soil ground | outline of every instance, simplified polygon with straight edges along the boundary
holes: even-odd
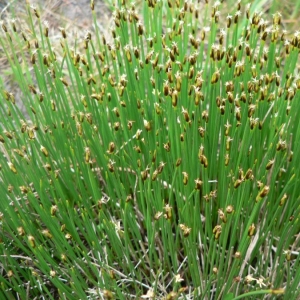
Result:
[[[23,1],[13,0],[0,0],[0,20],[4,20],[12,16],[16,18],[21,17],[24,12],[25,14],[25,2],[28,2],[38,8],[41,13],[42,18],[47,20],[51,25],[56,26],[54,25],[62,26],[61,23],[70,24],[79,28],[90,29],[92,25],[92,21],[90,5],[90,0],[29,0]],[[99,16],[98,20],[99,24],[105,27],[110,23],[111,15],[110,11],[106,3],[102,0],[95,0],[95,10]]]

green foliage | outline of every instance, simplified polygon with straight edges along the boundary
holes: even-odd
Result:
[[[48,299],[125,299],[133,298],[182,299],[257,299],[257,294],[296,300],[299,295],[299,217],[300,155],[299,98],[300,80],[297,69],[300,40],[299,32],[288,40],[281,28],[280,13],[275,13],[269,25],[261,15],[237,3],[234,14],[223,20],[220,15],[222,4],[217,2],[213,5],[180,1],[144,0],[141,14],[130,1],[119,1],[114,12],[114,27],[109,38],[101,35],[93,9],[95,32],[87,32],[84,40],[77,40],[70,30],[61,29],[61,49],[54,49],[49,26],[43,23],[36,8],[28,7],[28,29],[19,28],[16,21],[2,25],[5,36],[0,41],[11,68],[15,80],[22,92],[21,100],[27,112],[21,111],[15,93],[2,87],[0,97],[2,122],[0,135],[1,147],[0,193],[1,231],[1,284],[3,296],[9,298],[32,299],[44,296]]]

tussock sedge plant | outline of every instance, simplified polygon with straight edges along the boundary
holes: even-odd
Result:
[[[94,22],[94,32],[88,32],[81,41],[62,27],[60,45],[54,49],[48,24],[42,20],[38,9],[27,5],[27,28],[14,20],[2,23],[1,50],[9,61],[12,75],[21,92],[20,100],[27,111],[21,111],[16,94],[1,83],[1,146],[0,195],[1,299],[243,299],[299,299],[299,273],[300,151],[300,78],[297,67],[300,44],[300,32],[288,36],[282,28],[280,13],[265,17],[250,7],[237,2],[232,15],[222,16],[222,3],[203,1],[142,1],[140,11],[133,2],[123,0],[116,3],[113,14],[114,24],[110,36],[101,34],[94,9],[95,2],[91,0],[91,10]]]

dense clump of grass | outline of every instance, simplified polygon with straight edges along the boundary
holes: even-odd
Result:
[[[115,7],[111,37],[101,36],[91,0],[95,32],[87,32],[84,40],[77,40],[61,27],[61,49],[53,49],[48,24],[43,23],[36,8],[28,6],[28,29],[19,28],[16,21],[1,25],[6,37],[0,39],[2,48],[10,62],[12,73],[22,92],[21,100],[27,111],[21,112],[16,102],[14,92],[2,87],[0,96],[2,121],[0,134],[1,150],[0,192],[1,232],[1,287],[3,295],[9,299],[128,299],[132,298],[165,299],[232,299],[265,297],[269,298],[298,299],[300,277],[299,267],[300,157],[299,95],[300,79],[297,68],[300,45],[300,35],[297,31],[289,40],[281,29],[281,15],[275,13],[270,24],[259,14],[237,3],[234,15],[221,19],[222,4],[216,1],[213,5],[180,1],[144,1],[142,12],[138,12],[133,3],[122,0]]]

